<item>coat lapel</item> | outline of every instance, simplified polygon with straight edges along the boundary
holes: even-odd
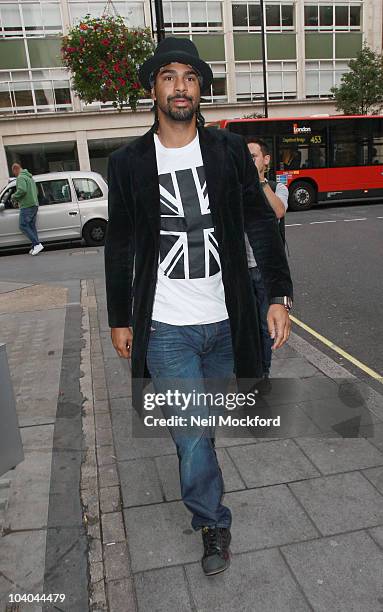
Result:
[[[203,128],[199,128],[199,135],[201,151],[204,166],[208,192],[210,208],[217,234],[218,240],[221,234],[221,225],[220,220],[222,211],[220,204],[222,196],[222,191],[224,183],[225,171],[226,146],[222,140],[218,140],[215,136],[214,131]]]
[[[138,191],[137,195],[141,206],[145,209],[145,212],[154,235],[158,238],[160,229],[160,197],[156,156],[153,134],[149,131],[136,141],[135,168],[135,172],[137,179]]]

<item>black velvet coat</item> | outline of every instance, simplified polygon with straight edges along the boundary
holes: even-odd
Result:
[[[267,202],[260,185],[257,171],[244,140],[236,134],[214,128],[198,128],[202,158],[204,165],[211,211],[215,229],[215,236],[218,242],[226,304],[230,320],[236,378],[256,378],[262,376],[259,328],[252,287],[248,271],[244,234],[245,229],[267,288],[269,298],[287,295],[292,297],[292,284],[288,265],[275,214]],[[132,355],[132,376],[138,383],[133,386],[133,405],[139,409],[141,388],[138,380],[147,377],[146,356],[158,268],[160,237],[160,198],[155,148],[153,134],[150,132],[112,153],[109,159],[108,181],[109,185],[109,219],[105,247],[105,269],[109,326],[114,327],[133,326],[134,336]]]

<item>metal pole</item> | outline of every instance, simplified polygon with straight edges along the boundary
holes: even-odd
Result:
[[[158,43],[165,38],[165,31],[164,22],[163,9],[162,0],[154,0],[155,8],[156,19],[157,33],[157,43]]]
[[[264,13],[264,0],[260,0],[261,18],[261,26],[262,48],[262,54],[263,76],[264,102],[264,112],[266,119],[268,116],[268,98],[267,79],[266,56],[266,37]]]

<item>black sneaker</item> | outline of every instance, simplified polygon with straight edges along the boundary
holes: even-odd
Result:
[[[204,554],[201,563],[205,575],[213,575],[224,571],[230,566],[230,554],[229,547],[231,539],[230,528],[210,527],[202,527],[202,534],[204,549]]]

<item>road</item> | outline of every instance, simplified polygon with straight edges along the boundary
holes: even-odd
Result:
[[[383,375],[383,352],[382,348],[383,286],[383,204],[356,204],[336,207],[317,207],[309,211],[288,213],[286,220],[286,231],[289,250],[289,260],[295,288],[294,316],[377,372]],[[103,278],[103,248],[84,248],[78,245],[48,246],[44,253],[33,259],[23,251],[0,253],[0,280],[26,282],[66,282],[76,279]],[[353,372],[361,375],[361,371],[295,325],[294,330]],[[373,383],[369,377],[362,376],[377,388],[381,391],[381,384]]]
[[[293,277],[295,290],[294,315],[299,319],[368,366],[383,375],[382,329],[383,299],[383,204],[356,205],[333,207],[317,207],[309,211],[289,213],[286,218],[286,233],[290,254],[289,261]],[[294,326],[294,331],[304,336],[350,370],[356,373],[356,369],[344,359],[336,358],[334,353]]]

